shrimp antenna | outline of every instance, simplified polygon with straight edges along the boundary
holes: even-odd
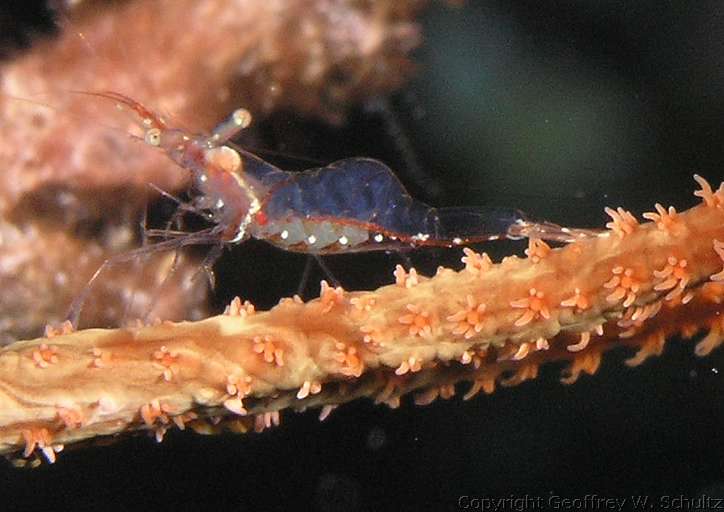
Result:
[[[236,144],[227,141],[226,145],[238,151],[241,149],[242,151],[251,152],[258,154],[268,155],[274,157],[279,157],[292,162],[305,162],[321,168],[325,163],[324,161],[317,158],[303,156],[299,154],[283,151],[279,151],[252,145],[244,144],[243,148]]]
[[[46,108],[53,111],[58,112],[78,118],[85,119],[76,113],[62,109],[46,102],[26,97],[17,96],[1,92],[0,97],[6,98],[15,101],[19,101]],[[116,132],[120,132],[125,135],[129,135],[134,138],[140,138],[135,136],[116,126],[100,121],[94,119],[94,123],[106,129]],[[39,92],[41,93],[33,93],[34,96],[42,95],[47,93]],[[64,92],[81,93],[83,91],[66,91]]]
[[[70,93],[88,96],[98,97],[114,101],[118,104],[124,105],[134,111],[141,119],[145,128],[149,128],[166,129],[166,123],[162,118],[139,102],[123,94],[112,91],[93,91],[71,90]]]

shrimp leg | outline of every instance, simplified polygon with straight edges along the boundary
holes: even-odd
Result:
[[[316,262],[324,274],[331,286],[336,288],[336,287],[340,286],[340,282],[334,275],[329,268],[324,262],[321,255],[315,254],[308,254],[306,258],[305,265],[297,290],[296,294],[303,297],[304,296],[304,292],[307,286],[313,263]]]
[[[160,295],[173,275],[176,273],[180,259],[179,255],[180,253],[178,249],[174,252],[174,256],[170,267],[163,279],[161,283],[156,286],[156,289],[152,295],[150,303],[147,308],[145,313],[142,318],[144,322],[148,321],[149,316],[156,306]],[[133,304],[133,298],[128,303],[123,318],[123,324],[128,319],[129,313]]]
[[[119,264],[125,263],[161,250],[176,250],[186,246],[195,245],[205,245],[218,240],[218,235],[214,227],[199,232],[188,234],[184,233],[183,238],[176,238],[162,241],[152,245],[143,246],[125,253],[113,256],[105,260],[98,268],[88,281],[81,293],[78,294],[72,303],[66,316],[66,320],[70,322],[73,328],[77,329],[82,309],[87,299],[94,284],[103,272],[110,268]]]
[[[196,279],[199,274],[203,271],[207,278],[211,290],[214,291],[216,287],[216,278],[213,267],[217,261],[221,256],[223,252],[224,245],[220,243],[215,243],[207,254],[206,254],[198,272],[192,279]]]
[[[311,271],[313,259],[311,255],[307,255],[305,259],[305,265],[296,291],[296,295],[303,297],[305,289],[306,289]]]
[[[330,285],[335,288],[340,286],[340,282],[335,277],[329,268],[323,260],[321,255],[317,254],[312,254],[314,259],[329,280]]]

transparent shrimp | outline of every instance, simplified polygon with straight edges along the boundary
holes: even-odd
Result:
[[[389,167],[379,161],[367,158],[351,158],[299,173],[285,171],[228,142],[251,122],[251,116],[245,109],[236,110],[209,135],[198,135],[168,126],[164,119],[135,100],[115,92],[78,92],[108,99],[128,108],[138,116],[146,144],[159,148],[190,175],[192,196],[190,203],[182,205],[183,211],[192,211],[211,221],[212,227],[197,233],[173,233],[162,230],[149,230],[150,236],[163,236],[168,239],[108,261],[96,272],[89,285],[96,279],[106,265],[129,260],[139,253],[196,244],[239,243],[251,237],[266,241],[284,250],[319,255],[375,251],[405,250],[420,247],[455,247],[504,238],[515,239],[530,237],[566,242],[597,234],[591,231],[562,228],[554,224],[531,222],[521,210],[468,207],[435,208],[411,197]],[[69,319],[76,325],[87,290],[75,301]]]
[[[531,222],[521,210],[506,208],[454,207],[435,208],[411,197],[389,167],[379,161],[366,158],[351,158],[299,173],[284,172],[242,150],[238,150],[245,165],[245,173],[269,188],[260,202],[260,208],[248,230],[248,236],[265,240],[286,250],[320,255],[383,250],[402,250],[420,247],[450,247],[467,245],[505,238],[513,239],[532,237],[565,242],[588,236],[594,232],[561,228],[553,224]]]

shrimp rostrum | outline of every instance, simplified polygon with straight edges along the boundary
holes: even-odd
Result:
[[[179,233],[177,237],[158,242],[149,247],[153,250],[169,249],[189,245],[239,243],[251,237],[266,241],[284,250],[319,255],[356,252],[402,250],[419,247],[453,247],[505,238],[514,239],[529,237],[569,242],[595,233],[585,230],[572,230],[549,223],[530,222],[524,212],[514,209],[487,209],[472,207],[435,208],[412,198],[388,166],[377,160],[366,158],[350,158],[298,173],[285,171],[228,142],[251,122],[251,115],[244,109],[236,110],[208,135],[196,135],[177,128],[169,127],[164,119],[135,100],[115,92],[84,92],[84,94],[105,98],[131,110],[139,119],[145,143],[160,149],[174,162],[190,174],[192,200],[182,208],[197,213],[211,222],[212,227],[193,233]],[[76,301],[71,309],[70,320],[75,326],[87,289]],[[130,260],[135,254],[131,252],[108,261],[103,265]],[[91,283],[101,271],[102,266],[92,278]]]

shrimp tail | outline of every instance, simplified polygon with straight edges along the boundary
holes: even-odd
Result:
[[[431,213],[432,223],[428,228],[429,232],[438,240],[459,240],[459,243],[475,243],[488,240],[496,240],[502,238],[510,237],[510,226],[527,221],[527,217],[522,211],[511,208],[456,207],[444,207],[442,208],[429,208],[429,217]]]
[[[532,221],[522,217],[508,227],[507,236],[510,239],[520,239],[525,238],[538,239],[556,242],[567,243],[571,243],[585,239],[604,235],[607,231],[603,230],[572,228],[561,226],[554,223],[545,221],[539,222]]]

